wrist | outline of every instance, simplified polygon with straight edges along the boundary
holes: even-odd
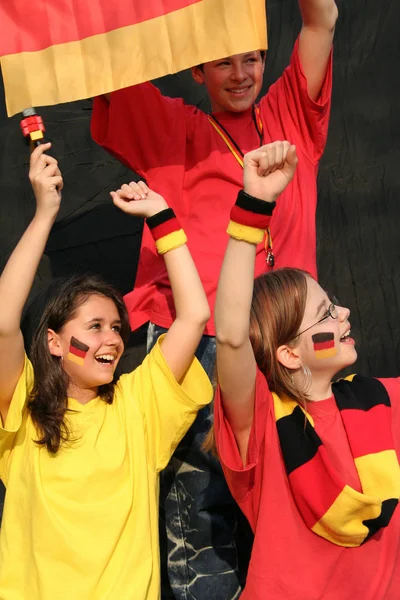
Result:
[[[186,236],[174,212],[171,208],[167,207],[151,216],[147,218],[146,221],[155,242],[157,251],[160,254],[164,254],[185,244],[187,240]]]
[[[150,219],[154,217],[158,214],[169,208],[168,205],[165,200],[161,199],[160,202],[155,205],[152,205],[150,209],[151,212],[146,216],[146,219]]]
[[[34,216],[34,221],[53,224],[55,221],[59,211],[59,207],[53,207],[49,208],[49,207],[45,208],[37,207]]]
[[[236,239],[255,244],[262,242],[265,230],[268,229],[275,205],[274,201],[267,202],[254,197],[242,190],[238,194],[237,200],[231,211],[230,217],[231,219],[227,231],[230,236]]]
[[[262,199],[260,198],[256,195],[252,194],[251,189],[249,190],[245,185],[244,188],[243,193],[252,198],[256,199],[260,202],[265,202],[263,203],[271,204],[276,203],[276,200],[278,196],[274,195],[268,195],[265,197],[264,195]]]

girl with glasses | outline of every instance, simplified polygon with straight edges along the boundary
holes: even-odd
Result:
[[[326,293],[307,272],[289,268],[273,271],[253,281],[256,246],[273,213],[275,201],[293,178],[297,162],[296,149],[287,142],[277,142],[245,155],[244,188],[232,210],[228,231],[230,236],[219,281],[215,313],[217,340],[217,366],[219,387],[216,393],[214,431],[216,446],[231,492],[249,521],[255,537],[247,581],[241,600],[324,599],[398,600],[400,587],[400,510],[397,506],[400,495],[400,382],[396,379],[381,380],[357,375],[332,383],[338,371],[353,364],[358,356],[350,330],[350,310],[329,299]]]

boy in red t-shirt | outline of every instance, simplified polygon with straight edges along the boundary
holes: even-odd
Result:
[[[261,89],[266,56],[257,51],[236,55],[195,67],[191,71],[196,82],[206,85],[211,101],[212,112],[210,116],[178,99],[165,98],[153,84],[146,83],[118,91],[94,101],[92,133],[96,141],[147,181],[150,186],[165,196],[187,233],[189,247],[199,272],[213,313],[218,277],[226,244],[225,229],[231,207],[242,184],[242,154],[271,141],[288,139],[297,146],[299,166],[293,182],[282,195],[264,243],[258,245],[255,275],[269,268],[289,265],[306,269],[316,276],[316,238],[315,225],[317,168],[326,142],[332,85],[331,51],[337,12],[335,0],[299,0],[304,25],[293,50],[290,65],[256,106],[255,101]],[[238,597],[241,589],[234,535],[236,519],[235,506],[229,494],[218,463],[201,451],[202,442],[210,424],[209,409],[203,409],[163,475],[160,503],[165,515],[168,539],[168,574],[175,598],[183,600],[213,598],[224,600]],[[134,290],[125,297],[133,330],[149,320],[148,349],[172,322],[174,313],[170,287],[163,263],[158,258],[152,241],[145,230],[143,234],[141,256]],[[215,330],[212,315],[197,353],[206,371],[213,377],[215,361]]]

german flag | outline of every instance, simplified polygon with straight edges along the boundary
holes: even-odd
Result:
[[[119,0],[115,2],[108,0],[92,0],[88,2],[74,2],[70,0],[44,0],[31,4],[24,0],[0,3],[0,49],[1,65],[5,86],[7,111],[10,116],[28,107],[54,104],[91,97],[173,73],[195,65],[229,55],[267,47],[265,4],[264,0]]]
[[[81,366],[84,364],[84,359],[88,350],[89,350],[89,346],[81,342],[72,336],[70,342],[69,351],[67,356],[69,360]]]
[[[337,353],[337,349],[335,345],[334,334],[330,332],[323,332],[312,335],[312,339],[314,346],[314,351],[317,359],[329,358],[333,356]]]
[[[362,493],[352,488],[341,478],[314,427],[314,422],[310,415],[305,413],[298,403],[286,397],[280,398],[273,392],[275,418],[283,460],[295,503],[305,523],[311,531],[334,544],[346,547],[356,547],[366,542],[381,529],[387,527],[398,505],[400,494],[400,470],[392,433],[392,418],[390,398],[383,384],[373,378],[352,375],[331,385],[340,413],[361,485]]]

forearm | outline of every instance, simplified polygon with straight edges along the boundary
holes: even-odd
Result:
[[[228,244],[220,274],[215,309],[215,321],[217,338],[219,343],[228,344],[234,347],[239,347],[249,339],[249,321],[253,290],[254,274],[254,265],[256,253],[256,245],[230,238]]]
[[[298,0],[304,26],[316,29],[326,29],[332,31],[334,30],[338,15],[338,11],[336,3],[334,0]]]
[[[28,296],[52,226],[54,222],[56,214],[41,215],[37,213],[21,238],[9,259],[0,278],[0,336],[9,336],[19,332],[22,311]]]
[[[190,253],[186,244],[164,254],[164,258],[174,300],[177,321],[185,322],[189,325],[203,328],[210,317],[210,312],[208,302],[198,273]]]

